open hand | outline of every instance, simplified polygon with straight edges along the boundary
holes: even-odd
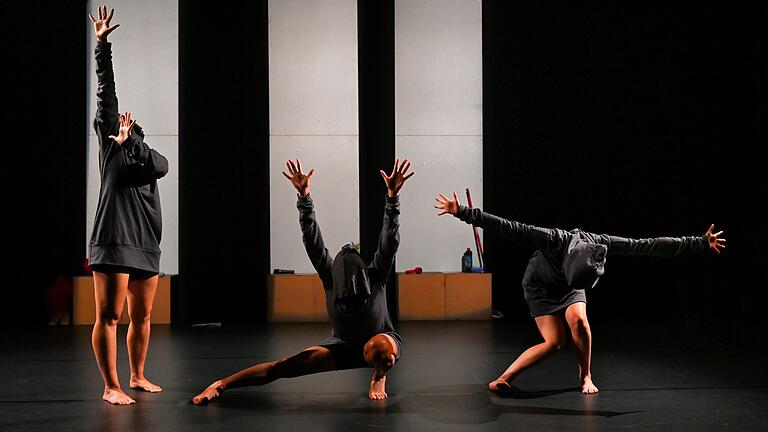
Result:
[[[709,243],[709,248],[714,250],[717,254],[721,253],[719,248],[726,249],[726,239],[719,237],[723,234],[723,230],[713,234],[714,228],[714,224],[712,224],[704,235],[707,239]]]
[[[310,180],[314,173],[314,169],[311,169],[308,174],[305,175],[302,171],[300,160],[296,158],[295,165],[292,160],[288,160],[286,163],[290,175],[285,172],[281,172],[292,184],[299,194],[304,197],[308,196],[310,189]]]
[[[114,13],[114,8],[108,14],[106,5],[102,7],[98,6],[98,19],[94,19],[89,13],[89,17],[93,24],[97,40],[106,42],[109,34],[121,25],[119,24],[110,27],[110,23]]]
[[[396,161],[391,174],[388,177],[383,170],[379,170],[388,190],[387,194],[389,197],[393,197],[397,195],[404,184],[403,183],[416,173],[412,172],[406,175],[406,174],[411,165],[411,164],[406,158],[401,165],[399,158]]]
[[[127,139],[129,137],[136,122],[135,120],[132,120],[130,111],[120,115],[120,126],[118,136],[111,135],[107,138],[113,139],[118,145],[122,145]]]
[[[438,204],[433,207],[442,211],[437,215],[440,216],[450,213],[451,215],[457,215],[460,203],[458,200],[456,192],[453,192],[453,200],[451,200],[447,197],[441,193],[435,198]]]

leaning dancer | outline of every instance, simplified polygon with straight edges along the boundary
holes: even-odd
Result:
[[[371,367],[373,371],[368,395],[370,399],[386,399],[386,374],[401,356],[401,337],[395,331],[388,313],[385,288],[399,243],[399,192],[405,181],[414,174],[406,174],[411,164],[406,160],[401,164],[398,158],[390,175],[381,174],[387,187],[387,195],[382,229],[377,250],[370,265],[365,263],[355,248],[347,244],[333,259],[325,246],[314,212],[313,202],[310,196],[310,180],[315,170],[304,175],[299,161],[287,161],[289,174],[283,172],[298,192],[299,221],[307,254],[322,281],[325,292],[327,312],[332,325],[331,336],[321,344],[312,346],[289,358],[255,365],[213,383],[192,400],[197,406],[220,396],[224,390],[240,387],[264,385],[281,378],[290,378],[328,371]]]
[[[510,382],[525,370],[547,357],[559,351],[566,341],[566,322],[576,349],[582,393],[590,394],[599,392],[591,376],[591,330],[587,319],[585,289],[593,287],[603,273],[606,256],[627,255],[642,255],[670,257],[703,252],[710,249],[719,254],[721,248],[725,248],[726,239],[720,238],[722,231],[713,234],[714,224],[701,236],[674,238],[666,237],[635,240],[603,234],[599,235],[575,229],[570,231],[542,228],[500,218],[476,208],[471,209],[460,204],[455,191],[452,200],[441,194],[436,198],[439,215],[450,214],[465,222],[498,234],[509,240],[512,245],[534,248],[535,252],[529,261],[522,283],[527,303],[544,341],[526,350],[495,380],[487,385],[493,393],[505,394],[511,391]]]

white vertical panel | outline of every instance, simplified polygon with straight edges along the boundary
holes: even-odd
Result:
[[[475,265],[479,265],[475,248],[474,236],[470,226],[449,215],[437,216],[438,212],[434,207],[436,194],[442,193],[450,197],[451,192],[456,192],[461,203],[466,204],[465,188],[470,187],[474,204],[483,203],[482,186],[482,139],[476,136],[399,136],[396,142],[398,153],[408,157],[416,174],[412,179],[417,181],[405,185],[401,194],[401,242],[397,258],[398,271],[419,266],[430,271],[460,271],[460,259],[467,247],[473,248]]]
[[[270,128],[272,135],[358,135],[358,104],[357,17],[356,0],[274,0],[269,2],[269,28]]]
[[[455,190],[466,204],[464,189],[470,187],[475,205],[482,206],[482,9],[480,0],[395,0],[395,27],[396,149],[399,157],[410,159],[417,174],[402,192],[401,245],[397,261],[397,271],[420,265],[430,271],[460,271],[460,258],[467,246],[471,247],[477,256],[470,227],[450,217],[437,218],[434,207],[434,196],[439,192],[448,193]]]
[[[178,136],[171,136],[149,136],[145,138],[147,143],[167,158],[169,162],[169,171],[167,175],[158,181],[163,221],[162,238],[160,246],[162,251],[160,263],[161,271],[168,274],[178,274],[178,258],[179,196],[178,192],[179,176]]]
[[[269,5],[270,168],[271,263],[273,267],[294,269],[299,272],[313,272],[301,241],[295,191],[282,174],[286,160],[300,158],[306,173],[311,167],[317,170],[310,187],[326,245],[334,254],[344,242],[359,241],[358,146],[357,8],[355,0],[272,0]]]
[[[315,169],[311,185],[311,192],[319,225],[327,248],[334,254],[346,243],[353,241],[359,242],[359,215],[358,142],[357,137],[341,136],[272,136],[270,177],[273,181],[270,194],[271,224],[270,236],[272,248],[271,259],[275,268],[289,268],[301,273],[310,273],[314,272],[303,246],[296,205],[297,195],[292,185],[280,172],[286,170],[284,162],[289,158],[300,157],[304,170]]]
[[[120,23],[120,27],[110,34],[109,39],[112,45],[116,87],[120,111],[132,111],[147,135],[178,135],[178,6],[176,0],[110,0],[107,7],[116,9],[112,24]],[[92,23],[85,17],[88,27],[89,101],[88,132],[93,135],[92,121],[96,110],[96,86],[95,63],[93,52],[96,43]],[[97,18],[97,5],[105,4],[90,0],[88,11]]]
[[[396,82],[396,134],[401,135],[482,135],[482,21],[480,0],[396,0],[395,6]]]
[[[163,238],[160,246],[162,251],[160,267],[161,272],[172,274],[178,273],[178,4],[176,0],[155,1],[151,0],[112,0],[107,6],[116,10],[112,23],[122,25],[109,36],[112,47],[116,86],[120,111],[131,111],[144,130],[147,143],[168,158],[170,170],[168,175],[158,181],[163,215]],[[87,243],[90,239],[99,194],[98,144],[92,124],[96,109],[96,79],[94,54],[95,38],[90,20],[85,17],[89,41],[87,55],[89,66],[88,81],[89,108],[86,127],[89,135],[88,145],[87,202]],[[97,5],[104,4],[90,0],[88,10],[92,15],[97,16]]]

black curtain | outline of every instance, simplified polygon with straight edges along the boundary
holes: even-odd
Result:
[[[5,195],[3,209],[5,216],[5,262],[3,274],[3,304],[0,322],[4,326],[26,326],[46,323],[45,292],[58,276],[70,277],[80,273],[86,253],[86,148],[87,144],[86,93],[87,62],[90,58],[86,51],[87,11],[85,1],[59,2],[33,1],[0,3],[1,37],[6,50],[1,70],[4,113],[2,147],[6,153],[3,173]]]
[[[369,263],[377,249],[385,203],[386,189],[378,170],[383,169],[389,174],[395,160],[395,128],[394,51],[394,2],[390,0],[363,0],[358,2],[358,21],[359,143],[359,189],[361,254]],[[397,319],[397,300],[396,277],[393,266],[387,289],[388,306],[393,319]]]
[[[766,254],[758,243],[765,214],[756,204],[764,200],[765,186],[758,170],[762,167],[762,80],[766,73],[761,62],[761,8],[741,9],[727,5],[640,4],[626,3],[592,5],[483,0],[484,207],[501,216],[541,226],[582,229],[634,237],[702,235],[712,222],[727,232],[727,253],[666,260],[640,257],[616,258],[608,260],[605,277],[589,296],[591,317],[597,320],[669,323],[732,332],[761,327],[760,310],[766,299]],[[486,260],[494,275],[494,297],[510,317],[528,318],[520,283],[530,251],[509,248],[502,240],[486,236]]]
[[[225,17],[219,16],[209,3],[183,0],[179,4],[179,93],[180,155],[179,204],[180,225],[179,240],[179,281],[176,292],[174,322],[229,322],[246,323],[263,322],[266,317],[266,287],[270,264],[269,207],[269,121],[267,0],[227,2]]]

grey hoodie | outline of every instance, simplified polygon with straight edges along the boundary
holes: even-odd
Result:
[[[622,255],[642,255],[662,257],[671,257],[708,251],[708,240],[705,236],[671,237],[633,239],[603,234],[595,234],[576,229],[570,231],[538,227],[500,218],[476,208],[472,209],[461,205],[456,217],[465,222],[499,234],[513,245],[532,248],[534,252],[527,266],[522,283],[532,316],[548,314],[576,301],[586,301],[583,289],[593,287],[603,272],[607,257]]]

